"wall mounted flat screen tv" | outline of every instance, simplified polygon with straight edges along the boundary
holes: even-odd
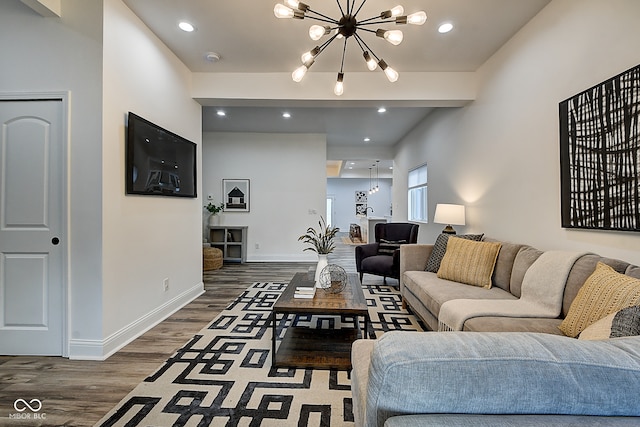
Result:
[[[183,197],[196,198],[196,144],[149,121],[133,113],[129,112],[128,116],[126,162],[126,193],[130,194]]]

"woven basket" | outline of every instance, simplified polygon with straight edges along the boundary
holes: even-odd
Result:
[[[209,247],[203,247],[203,271],[216,270],[222,267],[223,263],[223,254],[221,250],[217,248]]]

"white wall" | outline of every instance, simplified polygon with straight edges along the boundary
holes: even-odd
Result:
[[[640,63],[637,46],[640,35],[640,2],[633,0],[554,0],[478,70],[478,96],[476,101],[464,108],[438,111],[431,115],[398,145],[394,175],[394,205],[398,203],[398,215],[406,215],[406,187],[399,184],[406,182],[406,170],[425,162],[429,165],[430,219],[436,203],[448,201],[467,204],[467,231],[479,231],[498,238],[531,244],[542,249],[569,249],[586,250],[640,264],[640,234],[630,232],[584,231],[562,229],[560,225],[560,187],[558,102]],[[421,229],[420,241],[433,241],[441,226],[432,224]]]
[[[63,18],[44,18],[17,0],[0,2],[0,49],[2,65],[0,69],[0,93],[50,92],[68,91],[70,96],[68,158],[69,171],[68,176],[68,250],[69,336],[75,340],[95,340],[102,338],[102,298],[101,227],[102,205],[101,171],[102,63],[102,2],[87,2],[83,0],[62,0]]]
[[[324,216],[326,200],[326,139],[325,135],[305,134],[203,133],[203,194],[205,200],[208,194],[213,194],[215,204],[222,202],[222,179],[250,179],[250,213],[222,212],[221,225],[248,225],[247,261],[313,261],[317,259],[314,253],[303,250],[305,246],[296,239],[311,226],[317,226],[320,215]],[[203,223],[209,213],[202,209]]]
[[[355,191],[364,191],[368,193],[370,186],[369,179],[349,178],[327,178],[327,197],[334,196],[334,225],[340,228],[340,232],[348,232],[350,224],[353,223],[360,225],[360,217],[356,217],[355,206]],[[367,205],[373,209],[373,213],[369,210],[368,217],[383,217],[391,215],[391,186],[392,180],[389,178],[380,178],[378,183],[380,190],[374,194],[367,194]]]
[[[103,338],[102,343],[105,353],[113,351],[202,292],[201,185],[198,191],[198,199],[184,198],[125,195],[125,119],[127,112],[131,111],[198,144],[198,159],[201,160],[201,107],[190,96],[190,72],[160,40],[119,0],[104,0],[104,74],[103,95],[104,99],[102,160],[103,178],[102,186],[103,198]],[[169,291],[164,291],[162,281],[169,278]],[[201,166],[198,164],[199,184],[201,181]]]

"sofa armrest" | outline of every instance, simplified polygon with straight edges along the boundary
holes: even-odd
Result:
[[[640,382],[640,336],[599,341],[583,341],[554,335],[533,333],[475,333],[471,332],[431,333],[392,331],[384,334],[375,344],[371,354],[364,408],[364,417],[356,425],[382,427],[386,419],[396,415],[446,413],[487,414],[552,414],[618,416],[640,416],[640,407],[637,403],[637,387]],[[362,372],[362,367],[354,366],[351,381],[359,382],[353,376]]]
[[[406,244],[400,246],[400,266],[399,277],[400,289],[401,295],[403,290],[403,275],[405,271],[424,271],[433,248],[433,244]]]

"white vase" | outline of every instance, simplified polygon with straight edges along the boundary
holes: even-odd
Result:
[[[326,254],[318,254],[318,261],[315,274],[315,279],[314,277],[316,287],[319,287],[319,279],[321,271],[328,265],[328,255]]]
[[[216,214],[211,214],[209,218],[209,226],[216,226],[220,224],[220,216]]]

